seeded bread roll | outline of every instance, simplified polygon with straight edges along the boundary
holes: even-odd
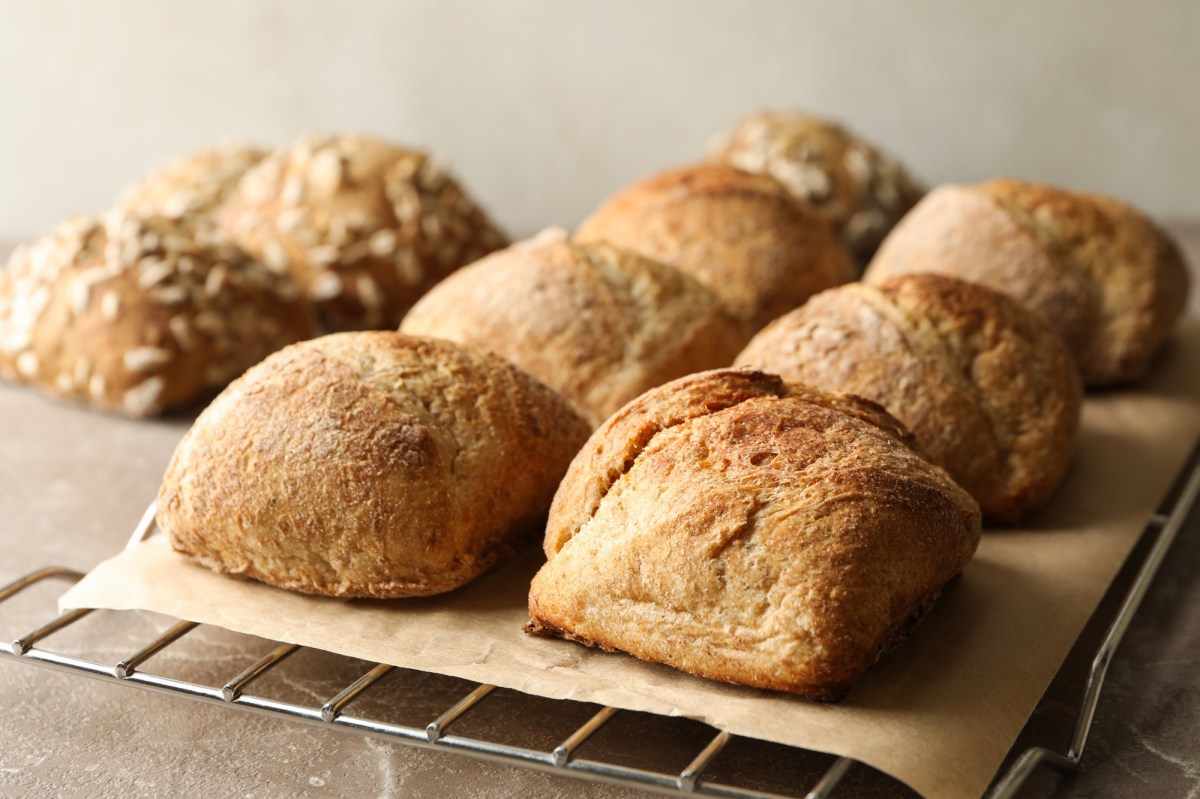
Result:
[[[1010,295],[1040,316],[1065,339],[1087,384],[1095,386],[1127,382],[1143,377],[1184,311],[1190,280],[1183,256],[1171,238],[1138,211],[1111,198],[1012,180],[994,180],[972,186],[941,186],[922,201],[885,241],[863,279],[874,283],[902,273],[935,272],[976,282]]]
[[[292,273],[307,297],[316,304],[320,320],[328,331],[395,327],[415,300],[450,272],[508,243],[503,235],[440,163],[423,153],[361,136],[310,137],[271,154],[245,175],[223,211],[225,232],[241,247],[281,274]]]
[[[401,332],[439,337],[488,349],[534,375],[569,399],[595,426],[643,391],[683,375],[728,364],[746,340],[741,327],[725,311],[714,293],[682,272],[649,259],[603,244],[577,245],[562,230],[550,229],[534,238],[488,256],[450,276],[417,303],[403,321]]]
[[[641,396],[608,420],[576,456],[555,497],[544,542],[548,561],[531,583],[529,632],[559,636],[665,664],[711,679],[795,693],[821,700],[837,700],[885,650],[897,645],[930,608],[944,585],[964,568],[980,540],[979,506],[942,471],[909,448],[903,428],[879,407],[859,398],[830,396],[751,370],[721,370],[684,377]]]
[[[333,596],[390,598],[446,592],[471,580],[536,535],[558,482],[590,428],[553,390],[495,356],[453,343],[386,332],[334,334],[292,346],[258,364],[223,392],[201,415],[176,450],[159,493],[158,521],[176,550],[217,571],[241,575],[286,589]]]
[[[204,230],[174,219],[115,212],[104,220],[82,216],[68,221],[43,238],[14,252],[0,279],[0,376],[38,386],[48,393],[136,416],[149,416],[192,401],[224,385],[271,351],[312,334],[312,320],[293,282],[250,260],[227,241],[207,238]]]
[[[1010,298],[978,285],[938,275],[920,274],[892,278],[873,287],[855,283],[824,292],[762,330],[736,359],[734,364],[759,368],[818,389],[860,395],[885,407],[910,429],[926,453],[978,501],[985,516],[1011,523],[1044,503],[1061,483],[1069,464],[1080,417],[1082,388],[1073,361],[1056,333]]]
[[[865,266],[885,235],[925,193],[896,160],[872,144],[834,122],[793,111],[763,111],[745,118],[713,148],[713,159],[752,172],[770,175],[819,215],[832,223],[861,266]]]
[[[216,224],[218,210],[233,192],[244,173],[261,161],[266,153],[258,147],[237,143],[224,143],[199,150],[185,157],[171,161],[126,190],[119,201],[120,208],[137,215],[160,215],[175,218],[198,219],[207,224]]]
[[[772,319],[797,306],[814,293],[855,278],[856,268],[829,225],[805,210],[775,180],[722,165],[707,164],[666,171],[635,184],[611,197],[581,225],[575,238],[582,243],[604,242],[649,256],[690,274],[717,294],[751,334]]]

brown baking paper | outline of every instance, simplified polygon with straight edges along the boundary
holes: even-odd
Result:
[[[881,660],[839,705],[822,705],[786,695],[713,683],[629,657],[522,634],[527,586],[542,557],[535,551],[449,595],[418,600],[348,601],[304,596],[210,572],[171,552],[162,534],[101,564],[61,599],[63,608],[141,609],[369,660],[489,683],[543,696],[601,703],[621,708],[694,718],[734,733],[855,758],[896,777],[927,797],[975,797],[983,792],[1200,434],[1200,323],[1191,322],[1169,347],[1150,380],[1132,388],[1096,393],[1087,399],[1079,445],[1067,481],[1049,506],[1017,530],[988,531],[974,560],[904,645]]]

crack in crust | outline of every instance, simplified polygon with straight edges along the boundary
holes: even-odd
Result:
[[[547,530],[547,562],[530,585],[528,632],[557,636],[671,666],[711,679],[835,700],[886,650],[894,646],[928,609],[945,583],[964,568],[979,541],[979,506],[942,471],[916,455],[902,426],[875,404],[860,398],[825,394],[759,371],[726,369],[690,376],[645,394],[600,428],[574,461],[555,498]]]
[[[1136,381],[1148,372],[1154,356],[1172,332],[1182,314],[1190,286],[1189,272],[1174,241],[1135,208],[1108,197],[1008,179],[998,179],[975,185],[945,185],[933,191],[906,216],[883,243],[863,279],[871,284],[896,275],[933,272],[975,282],[1011,296],[1044,320],[1067,343],[1089,387]]]
[[[551,559],[562,547],[595,513],[608,493],[633,466],[639,456],[659,434],[697,418],[724,410],[758,397],[791,397],[832,408],[877,426],[923,456],[912,434],[881,406],[867,399],[851,395],[837,397],[803,386],[789,385],[777,375],[751,369],[724,369],[705,372],[682,378],[645,394],[627,405],[603,424],[575,458],[555,497],[545,540],[545,553]],[[619,442],[620,449],[611,449],[611,442]]]
[[[735,360],[735,364],[767,369],[826,390],[860,393],[884,405],[911,429],[933,459],[978,500],[989,518],[1012,523],[1047,500],[1066,474],[1080,417],[1082,387],[1070,355],[1052,330],[1010,298],[980,286],[934,273],[897,276],[870,286],[854,284],[824,292],[799,309],[779,319],[762,331]]]

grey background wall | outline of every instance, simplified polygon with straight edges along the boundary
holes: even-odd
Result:
[[[309,130],[369,132],[428,147],[440,153],[513,232],[526,233],[548,224],[574,225],[604,194],[650,170],[696,158],[711,136],[750,109],[794,105],[840,119],[883,144],[928,182],[969,181],[1004,173],[1110,192],[1168,218],[1200,217],[1200,166],[1195,155],[1200,127],[1200,2],[1067,0],[973,3],[950,0],[823,2],[680,0],[610,0],[585,3],[548,0],[456,0],[321,2],[314,0],[211,0],[186,3],[157,0],[0,0],[0,238],[29,237],[71,213],[104,209],[124,184],[169,157],[223,137],[279,142]]]

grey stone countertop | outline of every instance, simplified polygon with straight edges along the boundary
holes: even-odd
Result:
[[[253,714],[0,660],[0,795],[13,797],[308,796],[635,797],[641,791],[580,780]],[[0,385],[0,583],[51,563],[86,570],[122,547],[154,493],[171,451],[190,421],[187,416],[140,423],[47,401],[33,392]],[[1022,795],[1051,797],[1200,796],[1200,555],[1200,513],[1193,513],[1133,623],[1109,673],[1080,774],[1066,779],[1044,768],[1031,779]],[[700,723],[620,712],[581,752],[581,756],[660,770],[680,771],[714,734]],[[530,699],[502,691],[458,722],[455,733],[544,749],[553,747],[595,711],[595,706]],[[1009,755],[1039,743],[1060,752],[1067,748],[1089,663],[1134,569],[1127,566]],[[832,757],[736,738],[705,775],[717,782],[802,796],[832,761]],[[267,642],[203,626],[154,658],[152,671],[219,686],[271,647]],[[114,664],[160,634],[172,621],[148,614],[98,612],[47,641],[47,647]],[[364,696],[363,712],[422,726],[468,691],[468,682],[404,671]],[[254,690],[278,699],[320,705],[371,665],[305,649],[266,677]],[[0,636],[9,641],[50,619],[63,583],[39,586],[0,606]],[[912,796],[911,791],[861,765],[853,769],[835,796]],[[1200,224],[1174,226],[1195,264],[1200,263]],[[1200,313],[1200,300],[1193,291],[1191,314]]]

